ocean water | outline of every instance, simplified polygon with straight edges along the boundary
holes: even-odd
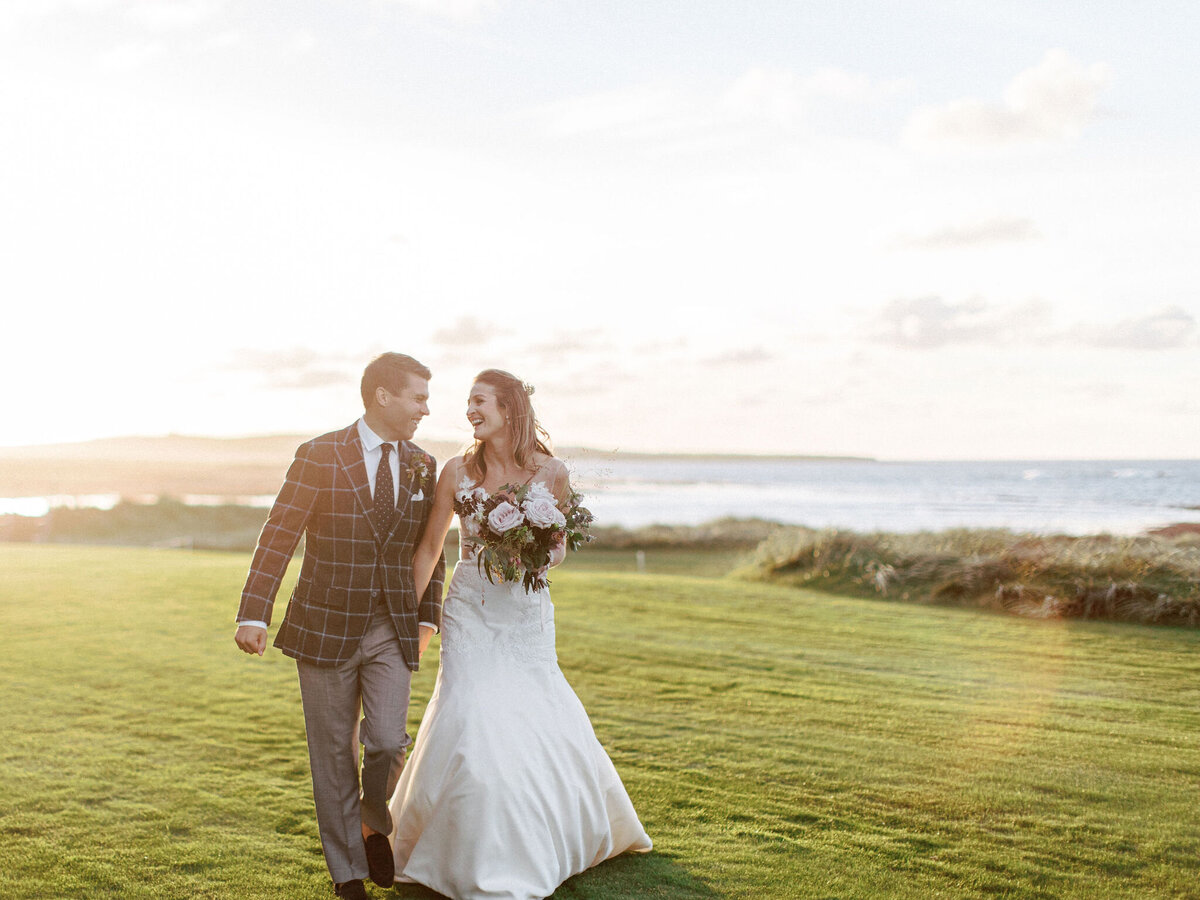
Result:
[[[813,527],[906,532],[963,527],[1000,527],[1038,533],[1088,534],[1093,533],[1135,534],[1150,528],[1181,522],[1200,522],[1200,460],[1162,461],[882,462],[730,459],[568,459],[574,479],[599,523],[635,527],[651,524],[699,524],[723,517],[760,518]],[[112,495],[0,498],[0,513],[41,515],[54,506],[112,507],[121,497]],[[179,498],[196,505],[228,502],[267,507],[272,496],[230,497],[197,496]]]
[[[999,527],[1038,533],[1088,534],[1097,533],[1131,534],[1177,522],[1200,522],[1200,460],[1132,461],[889,462],[778,460],[736,460],[722,461],[641,459],[575,463],[575,479],[600,523],[634,527],[653,523],[698,524],[725,516],[762,518],[813,527],[906,532],[963,527]]]

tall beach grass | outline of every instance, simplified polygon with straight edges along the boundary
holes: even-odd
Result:
[[[734,573],[739,577],[858,596],[978,607],[1038,618],[1075,618],[1192,626],[1200,625],[1200,539],[1197,535],[1120,537],[1105,535],[1083,537],[1023,535],[1001,530],[953,530],[935,533],[901,534],[779,528],[760,544],[748,562]]]

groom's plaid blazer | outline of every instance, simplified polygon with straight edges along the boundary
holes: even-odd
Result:
[[[433,499],[437,465],[432,457],[410,443],[401,443],[396,516],[387,532],[377,527],[357,424],[300,445],[261,533],[242,595],[237,619],[270,622],[274,599],[302,534],[306,541],[301,571],[274,643],[286,655],[317,665],[332,665],[352,657],[367,628],[381,591],[395,624],[406,664],[415,671],[418,667],[419,621],[440,625],[444,556],[438,563],[428,589],[418,601],[413,583],[412,554],[421,537]],[[411,463],[424,457],[426,478]]]

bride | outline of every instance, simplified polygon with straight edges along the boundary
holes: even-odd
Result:
[[[652,845],[612,764],[596,737],[583,707],[557,665],[552,603],[547,588],[527,594],[520,581],[490,583],[477,564],[478,525],[460,518],[460,553],[443,604],[441,657],[435,687],[407,765],[390,802],[397,882],[417,882],[457,900],[545,898],[569,877],[625,851],[647,852]],[[489,368],[477,376],[468,400],[467,417],[474,427],[474,446],[444,465],[426,529],[413,561],[418,597],[426,588],[451,523],[456,491],[481,489],[490,494],[504,485],[540,483],[563,505],[570,491],[567,469],[542,440],[529,397],[533,390],[508,372]],[[550,566],[561,562],[566,551],[560,544],[552,553]]]

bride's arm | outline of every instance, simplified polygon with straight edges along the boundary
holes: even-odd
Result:
[[[560,509],[565,509],[571,490],[567,465],[560,460],[554,459],[553,483],[550,487]],[[556,566],[565,560],[567,551],[565,540],[560,540],[551,551],[548,567]]]
[[[424,596],[441,555],[447,533],[453,518],[453,500],[460,469],[460,458],[454,457],[443,467],[435,491],[433,505],[428,516],[422,538],[413,555],[414,585],[417,597]],[[422,651],[432,635],[432,629],[427,636],[422,628]]]

